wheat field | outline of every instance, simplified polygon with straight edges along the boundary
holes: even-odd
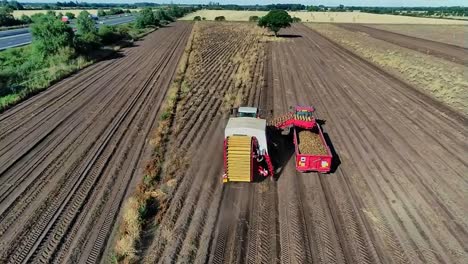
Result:
[[[355,12],[288,12],[292,16],[299,17],[303,22],[340,23],[352,23],[375,24],[443,24],[468,25],[468,21],[453,20],[445,19],[421,18],[404,16],[388,15],[383,15]],[[229,21],[248,21],[250,16],[263,16],[268,12],[264,11],[244,11],[222,10],[200,10],[184,17],[180,20],[192,20],[196,16],[204,17],[208,20],[213,20],[217,16],[224,16]]]

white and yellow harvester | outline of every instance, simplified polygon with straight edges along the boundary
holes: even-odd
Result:
[[[265,177],[273,175],[273,167],[269,156],[266,135],[266,120],[257,117],[257,108],[251,107],[239,107],[237,114],[229,119],[225,129],[224,152],[224,160],[225,172],[223,176],[223,182],[253,182],[257,176],[263,176]]]

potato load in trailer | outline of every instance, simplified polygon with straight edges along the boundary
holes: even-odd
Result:
[[[294,110],[269,121],[259,117],[257,108],[251,107],[240,107],[229,120],[225,129],[224,148],[224,164],[225,172],[223,175],[223,182],[252,182],[257,177],[269,177],[274,175],[273,165],[268,150],[267,126],[288,133],[293,129],[293,142],[295,146],[295,162],[297,170],[303,172],[313,171],[322,172],[329,172],[331,167],[332,155],[330,150],[324,138],[323,133],[313,114],[315,108],[296,106]]]

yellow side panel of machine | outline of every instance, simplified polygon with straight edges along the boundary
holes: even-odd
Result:
[[[252,160],[251,155],[252,151],[251,148],[252,144],[252,140],[250,136],[229,136],[227,140],[227,173],[228,181],[247,182],[251,182],[251,164]]]

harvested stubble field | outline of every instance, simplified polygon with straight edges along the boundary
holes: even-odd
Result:
[[[342,23],[385,24],[432,24],[437,25],[441,24],[446,25],[468,25],[468,21],[453,20],[445,19],[420,18],[405,16],[387,15],[353,12],[291,12],[290,10],[289,15],[300,18],[304,22],[335,23]],[[226,20],[231,21],[248,21],[250,16],[263,16],[268,13],[265,11],[245,11],[223,10],[200,10],[184,17],[180,20],[192,20],[196,16],[204,17],[208,20],[214,20],[215,17],[220,16],[225,16]]]
[[[141,162],[148,148],[145,143],[160,113],[159,108],[164,99],[179,59],[182,53],[191,30],[191,24],[179,22],[150,34],[142,41],[136,42],[134,47],[125,49],[114,57],[98,63],[58,83],[42,93],[0,114],[0,262],[5,263],[73,262],[80,263],[94,263],[100,260],[127,191],[134,189],[135,179],[141,176]]]
[[[367,25],[375,28],[392,32],[433,41],[445,43],[461,47],[468,48],[468,42],[467,38],[468,30],[466,25]]]
[[[460,47],[437,42],[433,42],[402,35],[395,37],[393,33],[358,25],[343,25],[339,26],[328,24],[306,24],[334,41],[360,56],[380,66],[411,85],[434,97],[464,114],[468,114],[468,79],[466,79],[468,51]]]

